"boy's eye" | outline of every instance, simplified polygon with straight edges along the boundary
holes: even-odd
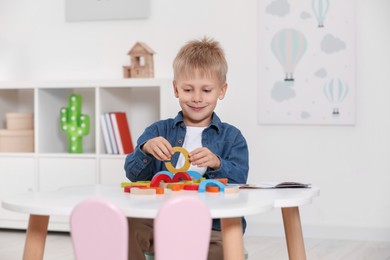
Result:
[[[190,92],[192,90],[189,88],[184,88],[183,91],[186,92]]]

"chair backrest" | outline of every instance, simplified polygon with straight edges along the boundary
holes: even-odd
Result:
[[[122,260],[128,259],[128,224],[127,219],[119,208],[108,201],[94,198],[95,199],[88,199],[78,204],[73,210],[71,214],[70,223],[71,234],[75,256],[77,260],[105,260],[109,259]]]
[[[156,260],[206,260],[208,255],[209,244],[211,232],[212,219],[207,205],[196,197],[188,196],[180,196],[167,201],[162,205],[155,219],[154,226],[154,248]]]

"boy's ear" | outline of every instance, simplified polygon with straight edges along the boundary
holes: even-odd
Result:
[[[221,100],[224,98],[227,90],[228,85],[226,84],[228,83],[224,83],[221,88],[219,97],[217,97]]]
[[[177,99],[179,97],[177,87],[177,83],[174,79],[173,84],[174,94]]]

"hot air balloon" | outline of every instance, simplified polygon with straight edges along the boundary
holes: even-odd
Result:
[[[312,8],[315,16],[316,16],[318,23],[318,27],[324,27],[324,21],[328,11],[329,7],[329,0],[312,0]]]
[[[275,56],[279,62],[282,66],[285,72],[285,81],[294,81],[293,74],[294,70],[307,48],[307,41],[304,34],[294,29],[284,29],[275,34],[271,42],[271,48]]]
[[[328,100],[333,106],[333,110],[332,115],[335,117],[339,116],[340,113],[339,108],[340,105],[347,96],[349,91],[349,86],[345,83],[344,83],[339,79],[333,79],[323,85],[323,92],[325,96]]]

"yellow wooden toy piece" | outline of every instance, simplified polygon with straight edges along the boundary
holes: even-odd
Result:
[[[141,186],[150,187],[150,181],[139,181],[135,182],[122,182],[121,185],[122,188],[129,186]]]
[[[182,167],[178,169],[174,167],[170,161],[166,161],[165,165],[168,171],[174,174],[178,172],[185,172],[190,168],[190,164],[189,155],[188,151],[182,147],[173,147],[174,152],[178,152],[182,153],[185,159],[185,163],[184,163],[183,167]]]

